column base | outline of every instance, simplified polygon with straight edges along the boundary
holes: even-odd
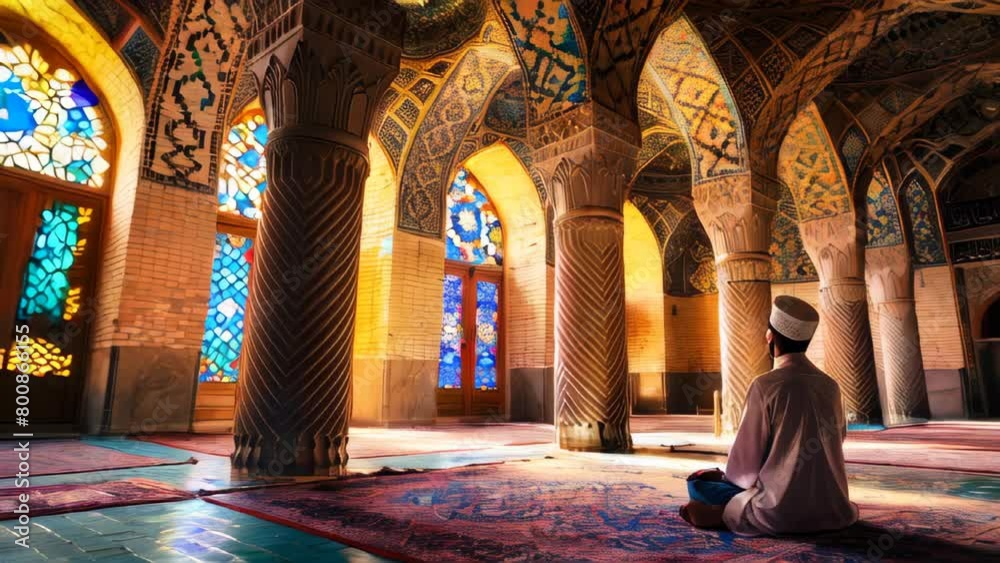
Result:
[[[235,450],[231,457],[233,472],[257,478],[299,476],[341,476],[346,474],[346,468],[349,457],[346,450],[348,439],[347,434],[323,436],[306,435],[294,436],[266,436],[239,434],[234,435]]]
[[[558,425],[559,448],[574,451],[585,451],[609,453],[631,453],[633,448],[630,434],[628,428],[613,428],[603,421],[593,421],[595,422],[572,424],[563,423]]]

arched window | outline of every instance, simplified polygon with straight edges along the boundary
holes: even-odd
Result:
[[[205,324],[198,378],[200,383],[235,383],[239,376],[239,360],[242,347],[246,309],[249,293],[249,278],[257,219],[261,217],[262,199],[267,183],[264,149],[267,140],[268,130],[263,111],[255,101],[235,119],[221,148],[222,165],[220,169],[218,193],[218,218],[219,230],[216,239],[208,307]]]
[[[114,130],[104,110],[101,97],[60,52],[42,43],[42,34],[35,35],[38,43],[14,41],[4,22],[0,24],[0,264],[0,328],[4,341],[0,341],[0,401],[14,403],[16,374],[32,374],[31,421],[56,425],[77,424],[90,328],[95,315],[94,288],[104,206],[110,194]],[[12,422],[11,415],[0,416],[2,422]]]
[[[85,81],[65,67],[50,65],[40,51],[27,44],[19,45],[0,44],[0,165],[21,169],[96,188],[103,187],[110,166],[106,156],[109,146],[105,132],[105,119],[99,107],[99,98]]]
[[[220,212],[239,214],[250,219],[259,219],[263,194],[267,186],[264,146],[267,140],[268,131],[263,112],[258,106],[244,112],[232,126],[222,146],[222,166],[220,174],[218,195]]]
[[[463,169],[458,172],[448,192],[447,206],[446,255],[447,260],[460,261],[475,265],[502,265],[502,231],[499,219],[493,206],[476,180]]]
[[[498,214],[479,182],[464,169],[459,169],[447,193],[446,264],[443,288],[443,315],[440,346],[437,402],[439,416],[461,416],[501,410],[502,395],[500,391],[500,312],[503,253],[503,234]]]

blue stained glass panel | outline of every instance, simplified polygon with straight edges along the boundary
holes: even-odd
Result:
[[[497,386],[497,355],[498,347],[497,328],[499,299],[498,284],[490,282],[478,281],[477,287],[476,342],[475,388],[482,390],[495,390]]]
[[[70,282],[69,273],[79,254],[83,251],[85,240],[80,237],[80,225],[90,221],[92,210],[56,201],[51,207],[42,211],[41,223],[36,231],[31,255],[26,270],[17,315],[18,321],[26,321],[34,316],[45,315],[54,323],[64,318],[70,293]]]
[[[199,382],[236,382],[238,378],[238,369],[244,331],[245,310],[247,301],[249,276],[252,259],[252,239],[224,233],[217,233],[209,302],[202,347],[199,375]]]
[[[438,387],[447,389],[456,388],[461,388],[461,345],[463,336],[462,321],[462,309],[463,281],[461,277],[447,274],[444,279],[443,301],[444,305],[440,349]]]
[[[502,265],[502,251],[503,237],[500,222],[495,209],[478,183],[466,170],[460,169],[448,193],[448,210],[446,236],[446,259],[475,264]]]

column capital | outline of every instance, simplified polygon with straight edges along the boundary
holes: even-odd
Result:
[[[258,87],[273,139],[289,133],[286,129],[295,128],[295,134],[333,142],[353,148],[367,156],[367,135],[379,101],[399,71],[405,15],[398,6],[386,0],[362,0],[334,1],[299,0],[294,2],[264,3],[253,11],[256,32],[248,47],[250,66],[258,81]]]
[[[692,193],[696,212],[712,242],[717,257],[732,253],[767,253],[771,242],[770,226],[777,204],[778,184],[776,180],[751,172],[734,174],[706,179],[693,186]]]
[[[857,280],[860,284],[864,279],[865,246],[867,234],[865,225],[857,220],[854,213],[841,214],[800,223],[799,227],[804,247],[817,269],[819,275],[821,288],[826,288],[846,280]]]
[[[909,251],[905,244],[871,248],[866,249],[865,256],[865,272],[869,289],[873,302],[880,304],[896,301],[912,301],[914,297],[913,274]]]
[[[529,128],[529,140],[534,150],[534,163],[553,195],[557,215],[588,209],[608,209],[620,214],[627,194],[628,184],[634,172],[641,141],[638,125],[592,101],[577,106],[548,121]]]

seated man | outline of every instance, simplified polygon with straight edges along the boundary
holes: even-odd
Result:
[[[818,324],[818,313],[807,303],[791,296],[779,296],[774,301],[766,336],[775,369],[755,379],[748,390],[742,421],[729,455],[725,474],[717,469],[698,471],[687,479],[691,503],[681,508],[681,517],[695,526],[712,528],[724,525],[734,532],[753,535],[819,532],[844,528],[854,523],[858,517],[857,507],[850,502],[842,445],[846,430],[839,385],[809,361],[804,354]]]

